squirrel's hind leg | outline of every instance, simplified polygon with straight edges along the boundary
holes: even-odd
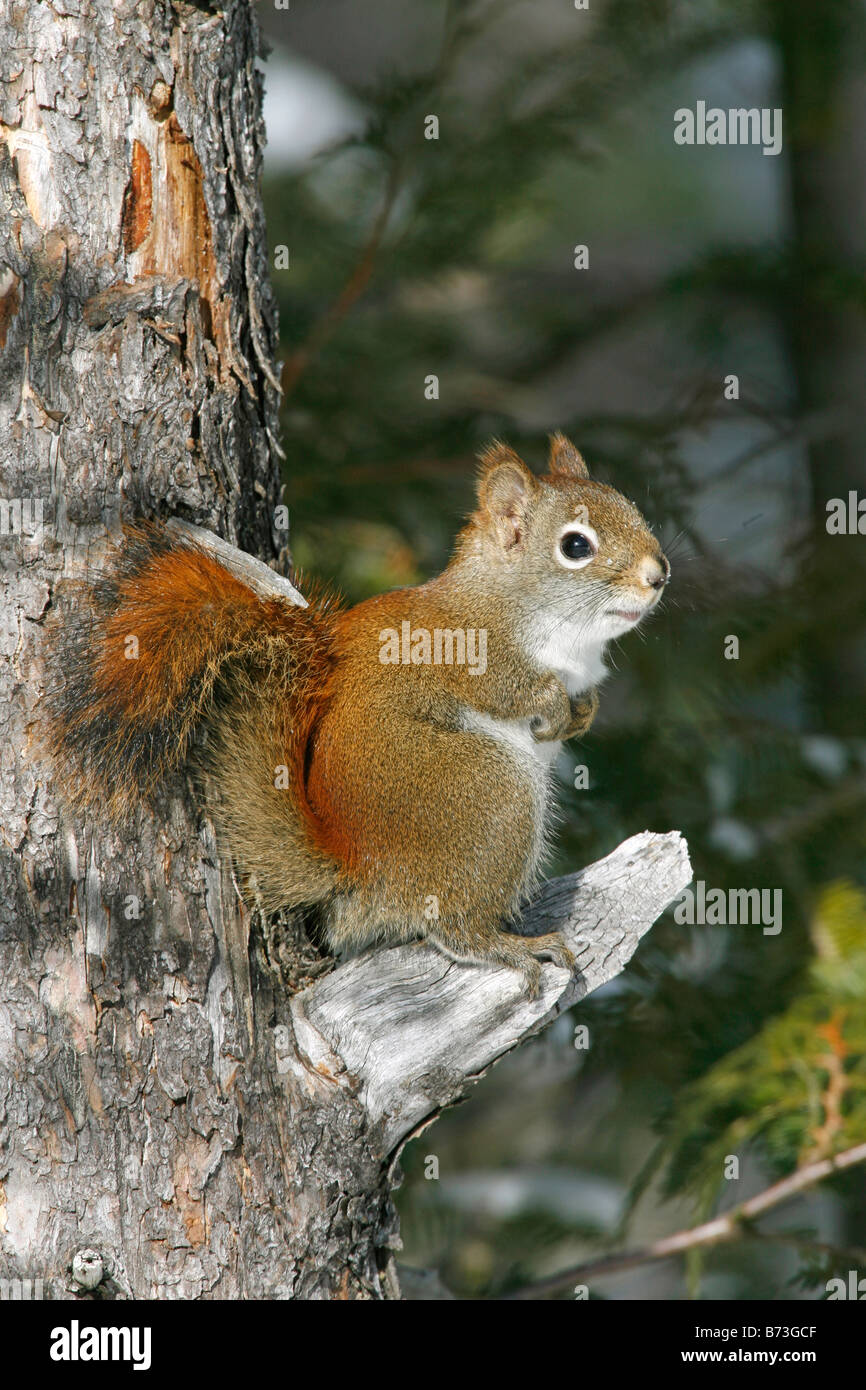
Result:
[[[559,933],[549,933],[535,937],[525,937],[507,932],[495,927],[481,927],[467,928],[465,922],[450,932],[447,923],[437,923],[434,931],[428,932],[428,939],[447,955],[457,961],[503,965],[521,972],[525,980],[528,997],[533,998],[539,994],[541,974],[540,959],[550,959],[554,964],[571,972],[575,969],[575,957]]]
[[[351,892],[334,894],[324,908],[323,923],[328,940],[336,951],[351,955],[375,941],[397,945],[416,940],[426,940],[454,961],[460,963],[501,965],[519,971],[524,978],[529,998],[537,997],[541,975],[540,960],[548,959],[561,968],[574,971],[575,958],[560,933],[549,933],[534,937],[524,937],[480,921],[470,924],[463,915],[458,921],[450,921],[447,917],[432,921],[397,920],[363,892]]]

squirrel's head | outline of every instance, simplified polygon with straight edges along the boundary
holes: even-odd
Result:
[[[547,475],[538,478],[508,446],[496,441],[482,454],[477,508],[462,539],[498,589],[528,610],[580,624],[587,639],[602,642],[623,635],[655,607],[670,576],[670,564],[638,509],[615,489],[590,479],[581,453],[561,433],[552,436]]]

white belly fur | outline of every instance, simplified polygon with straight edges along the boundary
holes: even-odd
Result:
[[[463,714],[463,727],[468,731],[480,734],[495,740],[511,754],[530,786],[533,802],[534,833],[528,856],[521,889],[512,907],[516,909],[523,894],[531,892],[537,882],[541,865],[547,849],[550,813],[553,809],[552,782],[552,764],[562,746],[560,742],[537,742],[529,731],[529,720],[505,720],[495,718],[465,707]]]
[[[552,766],[562,747],[561,741],[536,741],[530,731],[528,719],[498,719],[466,707],[463,712],[463,728],[492,738],[509,750],[530,782],[535,806],[535,836],[527,871],[527,889],[535,879],[546,849],[548,824],[553,806],[552,787],[553,781]],[[586,643],[586,630],[574,625],[557,622],[547,629],[543,621],[535,629],[527,646],[534,661],[544,670],[552,670],[562,681],[571,696],[576,696],[599,684],[609,674],[603,660],[604,642]]]

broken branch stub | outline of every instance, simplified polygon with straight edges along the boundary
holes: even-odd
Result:
[[[546,883],[528,907],[520,927],[525,936],[559,930],[577,957],[576,975],[551,964],[544,965],[538,998],[527,998],[522,977],[511,969],[455,962],[425,943],[371,950],[347,963],[295,997],[292,1006],[297,1041],[314,1066],[333,1071],[335,1058],[357,1086],[372,1126],[380,1126],[382,1151],[387,1154],[442,1108],[451,1103],[496,1060],[623,970],[646,931],[693,877],[686,844],[679,832],[660,834],[641,832],[584,870]]]

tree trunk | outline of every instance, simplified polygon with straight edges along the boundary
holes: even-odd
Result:
[[[256,26],[248,0],[229,0],[219,12],[156,0],[64,0],[0,15],[0,59],[9,85],[0,116],[0,183],[3,199],[0,296],[0,552],[4,585],[0,901],[0,1279],[41,1280],[46,1296],[386,1298],[399,1295],[391,1257],[397,1235],[390,1193],[401,1145],[490,1064],[570,1002],[622,968],[641,934],[690,876],[678,837],[646,837],[579,880],[550,886],[535,912],[540,921],[579,926],[582,976],[575,982],[548,965],[540,1000],[526,1003],[511,972],[452,967],[428,947],[378,952],[311,983],[315,956],[292,921],[252,921],[215,849],[212,831],[180,778],[153,815],[142,811],[134,837],[71,819],[57,801],[37,743],[49,607],[61,615],[75,600],[76,584],[104,559],[107,535],[125,517],[177,515],[271,560],[279,557],[275,324],[258,191],[261,133]]]
[[[69,1286],[75,1252],[93,1246],[107,1271],[100,1290],[149,1296],[381,1296],[380,1264],[392,1224],[387,1182],[369,1149],[360,1102],[311,1069],[276,1070],[273,1029],[288,1021],[286,992],[276,989],[264,953],[253,954],[261,973],[253,1009],[245,939],[250,924],[181,786],[159,819],[143,816],[134,842],[63,818],[33,748],[44,616],[69,579],[100,563],[106,531],[125,516],[181,514],[271,558],[285,537],[273,529],[278,490],[274,319],[258,190],[261,133],[256,24],[247,0],[233,0],[219,13],[152,0],[64,0],[64,4],[19,7],[0,21],[0,49],[9,91],[2,112],[3,247],[2,352],[2,495],[11,503],[1,544],[7,600],[4,636],[0,1018],[0,1275],[39,1278],[58,1293]]]

